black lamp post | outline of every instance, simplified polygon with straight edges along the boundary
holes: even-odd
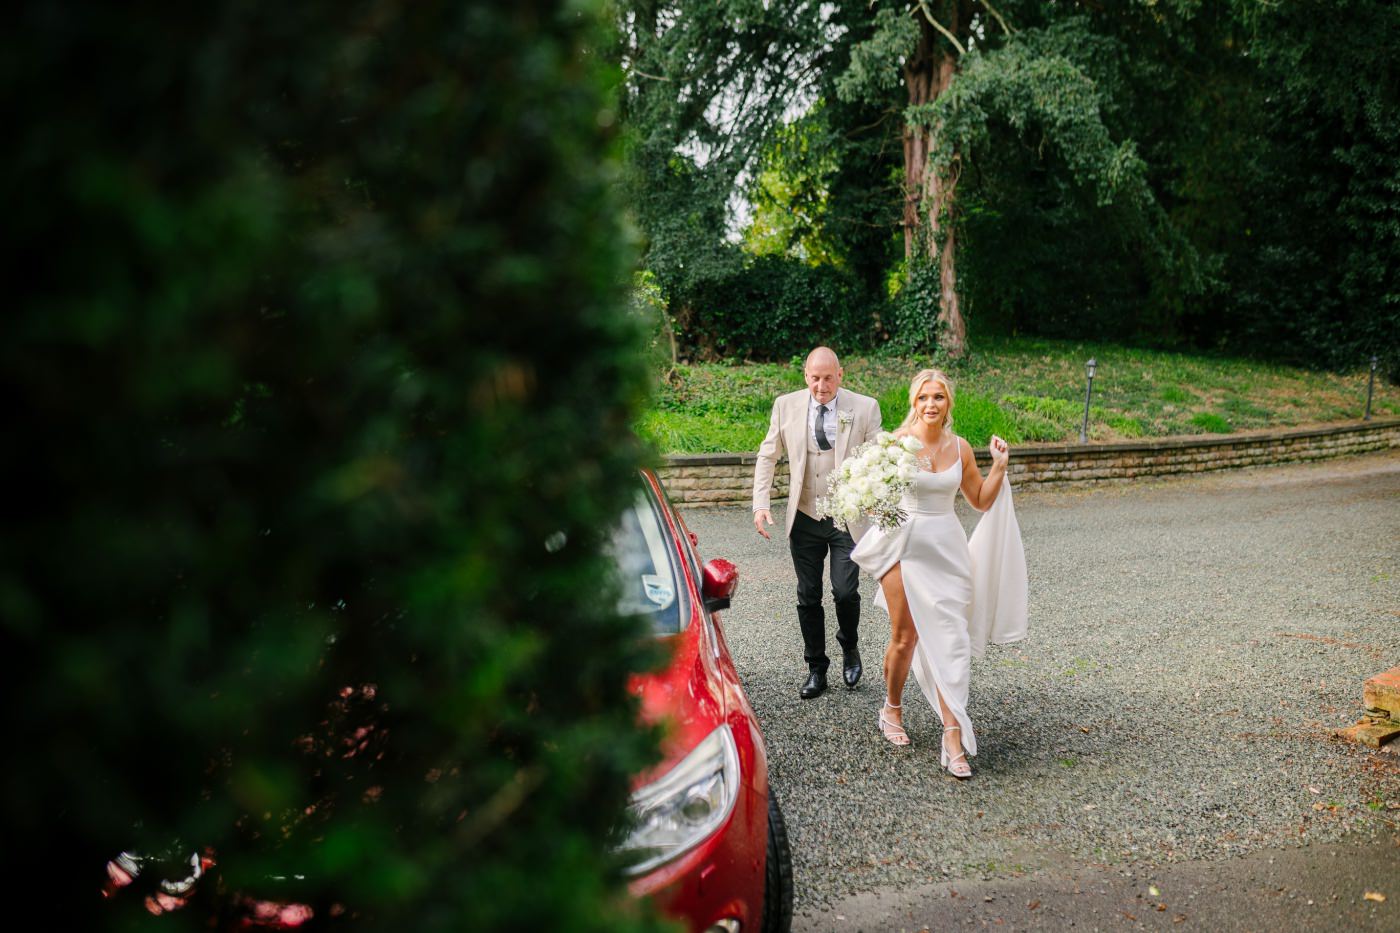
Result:
[[[1363,420],[1370,420],[1375,375],[1378,363],[1378,356],[1372,355],[1370,362],[1368,387],[1365,411]]]
[[[1087,431],[1092,391],[1092,383],[1097,366],[1096,359],[1090,358],[1086,363],[1087,383],[1083,420],[1079,440],[1081,444],[1087,442]]]

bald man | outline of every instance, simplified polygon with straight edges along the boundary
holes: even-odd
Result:
[[[810,353],[803,366],[807,388],[778,397],[773,406],[769,431],[758,450],[753,491],[753,519],[757,532],[768,540],[773,522],[770,505],[772,483],[778,460],[786,454],[791,467],[791,485],[786,514],[786,530],[797,580],[797,612],[809,674],[799,693],[805,700],[820,696],[827,688],[826,628],[822,595],[823,562],[830,557],[832,591],[838,623],[837,640],[843,651],[843,676],[848,688],[854,688],[862,675],[857,633],[860,610],[857,569],[850,556],[855,541],[850,529],[835,524],[831,518],[819,518],[815,499],[827,493],[827,478],[849,452],[881,432],[881,414],[877,400],[841,388],[843,372],[835,352],[821,346]]]

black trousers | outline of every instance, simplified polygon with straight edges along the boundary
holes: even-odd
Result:
[[[858,570],[850,556],[855,544],[852,535],[829,518],[819,521],[798,510],[789,539],[790,549],[797,578],[797,611],[804,644],[804,657],[810,669],[825,671],[829,665],[826,649],[826,634],[822,590],[823,563],[829,555],[832,590],[838,623],[837,642],[846,650],[857,648],[860,605]]]

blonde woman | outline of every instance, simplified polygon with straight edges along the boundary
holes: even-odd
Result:
[[[922,467],[903,503],[909,520],[894,532],[869,531],[851,555],[858,565],[881,583],[876,602],[888,610],[893,631],[883,664],[888,693],[878,718],[880,733],[895,746],[911,744],[902,722],[902,691],[910,669],[943,724],[940,764],[958,779],[972,776],[967,757],[977,755],[976,737],[967,713],[971,659],[989,643],[1015,642],[1026,635],[1026,573],[1020,533],[1015,519],[1007,473],[1009,449],[1003,438],[992,436],[989,447],[993,464],[984,478],[969,443],[952,431],[954,399],[952,381],[937,369],[921,370],[910,383],[910,410],[897,432],[922,443]],[[953,509],[958,489],[976,510],[986,512],[969,542]]]

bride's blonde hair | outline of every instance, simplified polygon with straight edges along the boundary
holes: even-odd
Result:
[[[953,384],[946,374],[935,368],[927,368],[920,371],[914,376],[909,389],[909,409],[899,429],[906,429],[916,422],[918,417],[915,406],[919,391],[926,382],[933,381],[940,383],[943,387],[947,396],[947,407],[943,421],[943,427],[948,430],[952,429],[953,421],[954,395]]]

